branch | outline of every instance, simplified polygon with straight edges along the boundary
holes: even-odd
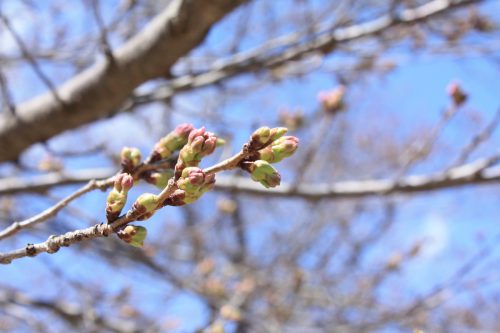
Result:
[[[439,190],[463,186],[488,183],[496,183],[500,181],[500,167],[491,166],[499,161],[500,155],[494,155],[493,157],[481,159],[448,170],[425,175],[415,175],[403,177],[398,181],[391,179],[341,181],[330,184],[304,184],[296,187],[289,183],[282,182],[279,188],[265,189],[258,184],[246,178],[237,176],[231,177],[218,177],[215,186],[215,190],[226,191],[237,191],[243,193],[262,196],[295,197],[310,199],[336,199],[357,198],[369,196],[414,193]],[[0,195],[43,191],[55,186],[84,183],[95,179],[111,177],[115,170],[111,168],[91,169],[69,172],[55,172],[25,180],[21,178],[7,178],[0,181]]]
[[[0,162],[16,159],[21,152],[32,144],[42,141],[62,132],[110,115],[118,110],[125,100],[136,87],[149,80],[163,76],[176,61],[202,42],[212,25],[213,25],[246,0],[175,0],[146,26],[142,31],[113,53],[115,61],[112,63],[102,60],[57,88],[55,92],[42,95],[20,105],[16,110],[16,117],[4,114],[0,116]],[[59,102],[55,96],[60,97]]]
[[[20,230],[34,225],[42,222],[54,216],[61,210],[65,207],[72,201],[86,193],[87,193],[97,188],[105,188],[106,181],[100,181],[90,180],[86,185],[71,194],[53,206],[43,211],[43,212],[23,221],[19,222],[15,222],[5,229],[0,231],[0,240],[7,238],[15,234]]]
[[[90,239],[109,236],[111,234],[120,230],[129,223],[134,221],[147,219],[156,211],[165,206],[167,200],[179,187],[180,182],[183,180],[178,177],[172,177],[168,182],[167,186],[156,196],[156,205],[151,209],[147,209],[143,206],[145,211],[135,206],[140,200],[140,196],[135,202],[130,210],[116,219],[111,223],[100,223],[88,228],[68,232],[62,235],[51,235],[46,241],[36,244],[27,244],[25,247],[0,254],[0,264],[9,264],[13,260],[25,257],[32,257],[45,252],[50,254],[58,252],[61,247],[66,247],[79,242],[85,239]],[[202,171],[208,174],[214,174],[218,172],[239,167],[239,163],[248,157],[255,154],[257,150],[271,144],[271,139],[264,143],[260,142],[258,134],[252,136],[248,143],[244,144],[242,150],[232,157]],[[98,182],[92,180],[85,186],[57,204],[53,207],[45,211],[54,214],[65,206],[72,200],[87,192],[100,186],[102,188],[111,184],[112,178],[109,178],[102,181]],[[19,223],[15,223],[1,233],[6,237],[13,234],[22,228]],[[43,221],[43,218],[34,217],[32,221],[23,223],[23,226],[28,226]],[[148,167],[151,165],[142,165],[137,168],[140,170]],[[205,134],[204,128],[198,132],[201,135]],[[178,161],[182,161],[182,150]],[[45,212],[39,215],[46,215]],[[139,203],[138,206],[145,204]],[[148,213],[149,217],[145,217]]]
[[[308,55],[320,52],[325,53],[331,52],[339,45],[364,38],[378,35],[389,29],[399,25],[409,25],[441,15],[458,8],[485,0],[433,0],[421,6],[403,11],[398,15],[385,15],[373,20],[347,27],[339,28],[335,25],[322,32],[318,31],[316,36],[303,43],[299,42],[306,36],[296,33],[274,39],[253,49],[236,54],[227,59],[216,62],[212,67],[202,73],[194,74],[190,73],[172,80],[164,86],[151,93],[136,95],[133,99],[132,104],[137,105],[148,103],[155,100],[166,100],[179,92],[207,86],[218,83],[244,73],[253,72],[259,72],[283,65],[291,61],[299,60]]]
[[[98,189],[103,191],[112,186],[115,178],[114,174],[107,177],[96,177],[89,180],[87,184],[42,212],[34,216],[23,221],[13,223],[6,228],[0,231],[0,240],[10,237],[19,231],[45,221],[54,216],[72,201],[89,192]],[[133,176],[137,178],[141,176],[142,173],[152,168],[156,168],[170,165],[170,161],[156,163],[144,164],[135,170]],[[104,178],[101,180],[97,181],[96,178]],[[13,182],[15,185],[16,181]]]
[[[9,290],[3,289],[0,293],[0,304],[3,308],[13,304],[49,310],[73,326],[79,327],[89,316],[85,313],[85,309],[79,305],[58,300],[54,301],[33,298],[26,294],[19,291]],[[113,318],[108,318],[93,314],[92,320],[95,325],[113,332],[124,332],[122,333],[142,332],[137,327],[137,325],[131,321],[123,320],[116,320]]]

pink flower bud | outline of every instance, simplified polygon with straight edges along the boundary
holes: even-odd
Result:
[[[174,130],[174,131],[177,135],[186,139],[189,137],[190,132],[194,130],[193,124],[185,123],[177,126]]]
[[[188,144],[191,144],[196,137],[203,137],[205,133],[205,129],[204,127],[200,127],[202,128],[192,130],[189,135],[188,140]]]
[[[341,85],[341,86],[329,91],[323,91],[319,92],[317,98],[322,107],[324,111],[330,113],[334,113],[340,111],[344,108],[344,103],[345,87]]]
[[[192,166],[198,166],[198,165],[203,157],[213,153],[217,145],[217,137],[212,133],[206,131],[203,126],[202,128],[193,130],[190,134],[188,139],[188,143],[183,147],[179,154],[179,159],[175,169],[175,174],[176,178],[179,178],[184,168]]]
[[[468,97],[461,87],[458,82],[452,82],[448,85],[447,90],[447,94],[451,97],[453,102],[457,107],[461,105],[466,101]]]

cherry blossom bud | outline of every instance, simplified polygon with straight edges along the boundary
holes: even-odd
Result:
[[[259,182],[267,188],[279,186],[281,179],[280,174],[266,161],[262,160],[258,160],[252,163],[251,163],[248,169],[251,173],[252,180]]]
[[[269,127],[260,127],[252,133],[251,138],[251,142],[255,142],[262,145],[266,144],[269,140],[271,135]]]
[[[215,183],[215,174],[206,175],[203,170],[197,167],[188,167],[183,170],[180,178],[178,182],[179,189],[185,191],[183,200],[181,201],[187,204],[192,203],[198,199],[203,194],[209,190],[212,189]]]
[[[140,195],[134,203],[130,212],[129,213],[129,217],[134,218],[140,221],[148,219],[154,214],[159,205],[159,201],[158,196],[150,193],[145,193]]]
[[[145,239],[147,235],[147,229],[141,226],[128,225],[123,229],[118,232],[117,233],[118,237],[124,241],[132,246],[137,247],[142,247]]]
[[[133,177],[130,174],[123,173],[116,176],[113,188],[108,195],[106,202],[106,214],[108,222],[112,222],[114,220],[120,215],[121,211],[125,205],[127,200],[127,196],[128,192],[133,185],[134,181]]]
[[[125,173],[120,173],[122,174],[119,174],[115,177],[113,186],[116,191],[120,192],[124,191],[128,191],[133,185],[134,181],[133,177],[129,174]]]
[[[447,90],[448,95],[451,97],[453,102],[456,107],[460,106],[467,100],[468,96],[463,90],[461,86],[460,86],[458,82],[453,82],[448,85]]]
[[[187,144],[182,148],[179,154],[179,158],[178,162],[176,166],[176,177],[180,177],[183,169],[187,167],[196,166],[200,163],[202,158],[210,154],[215,150],[217,143],[217,137],[212,133],[206,131],[204,127],[194,130],[190,133]]]
[[[150,162],[158,161],[159,160],[170,157],[175,151],[179,150],[187,143],[190,132],[194,130],[194,127],[190,124],[182,124],[177,126],[174,130],[164,137],[157,142],[152,153],[150,158]]]
[[[270,138],[271,141],[274,141],[280,138],[288,132],[288,129],[284,127],[277,127],[271,129]]]
[[[124,147],[121,152],[121,165],[124,171],[124,172],[131,173],[141,162],[142,157],[139,149],[131,147]]]
[[[259,159],[264,160],[270,163],[276,163],[290,156],[295,152],[298,147],[299,139],[293,136],[285,136],[280,138],[275,141],[270,145],[259,151]]]
[[[197,167],[186,167],[183,171],[178,183],[180,188],[189,191],[194,190],[198,190],[204,182],[205,178],[205,175],[202,169]]]
[[[261,149],[282,136],[288,131],[287,128],[281,127],[273,128],[265,127],[261,127],[253,132],[250,138],[250,143],[249,145],[251,150],[256,150]]]
[[[345,87],[341,85],[341,86],[329,91],[320,91],[317,98],[324,111],[330,113],[334,113],[343,110],[345,106],[344,103]]]

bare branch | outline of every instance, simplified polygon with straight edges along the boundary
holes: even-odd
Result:
[[[20,222],[15,222],[5,229],[0,231],[0,240],[7,238],[17,233],[19,230],[30,227],[47,220],[52,217],[53,217],[61,210],[69,204],[70,202],[84,194],[101,187],[106,183],[106,180],[97,182],[99,181],[90,180],[88,184],[79,189],[68,196],[53,206],[38,214],[30,218]]]
[[[34,307],[48,310],[60,317],[73,326],[77,326],[83,322],[86,318],[85,309],[81,306],[73,303],[65,302],[59,300],[53,301],[32,298],[32,297],[19,291],[14,291],[2,290],[0,293],[0,305],[5,306],[15,304]],[[132,321],[118,320],[106,318],[95,314],[94,323],[103,328],[115,332],[131,333],[134,332],[142,332]]]
[[[42,212],[34,216],[23,221],[11,223],[11,225],[0,232],[0,240],[10,237],[19,231],[45,221],[54,216],[61,210],[64,208],[72,201],[87,193],[96,189],[105,190],[113,184],[115,178],[113,174],[108,177],[103,177],[104,179],[100,180],[92,179],[84,186],[58,202],[54,205]],[[144,164],[138,167],[132,175],[137,178],[144,172],[154,167],[160,168],[171,163],[169,161],[165,162],[160,161],[160,162],[148,164]]]
[[[500,158],[499,154],[492,157],[482,159],[447,170],[426,175],[415,175],[403,177],[397,182],[391,179],[341,181],[330,184],[303,184],[296,187],[292,184],[282,182],[279,188],[265,189],[258,184],[246,178],[237,176],[233,177],[227,176],[218,178],[214,189],[222,191],[236,191],[249,194],[264,196],[291,197],[299,197],[311,199],[336,199],[357,198],[377,195],[404,194],[446,189],[454,187],[488,183],[494,184],[500,181],[500,167],[492,167]],[[91,169],[69,172],[55,172],[25,180],[18,178],[7,178],[0,181],[0,195],[13,194],[23,192],[31,192],[42,191],[55,186],[83,183],[95,179],[111,177],[114,171],[111,167],[101,169]]]
[[[483,130],[473,137],[469,143],[464,147],[456,161],[452,166],[456,166],[466,162],[468,158],[480,144],[487,140],[490,137],[497,127],[500,120],[500,109],[498,109],[495,114],[491,121]]]
[[[114,232],[116,232],[129,223],[140,219],[146,213],[136,210],[133,205],[127,212],[116,219],[112,223],[106,224],[100,223],[88,228],[69,232],[65,234],[56,236],[52,235],[44,242],[36,244],[28,244],[26,247],[5,253],[0,253],[0,263],[9,264],[13,260],[29,256],[33,257],[41,253],[55,253],[62,247],[69,246],[82,240],[108,236]],[[0,233],[1,238],[5,238],[14,234],[19,230],[24,227],[30,226],[43,221],[54,215],[71,201],[87,192],[99,187],[104,188],[110,185],[114,178],[109,178],[99,182],[92,180],[85,186],[72,194],[55,205],[38,215],[21,223],[15,223]],[[202,170],[207,174],[213,174],[223,171],[238,168],[241,161],[255,152],[257,148],[262,148],[262,146],[252,146],[252,138],[248,143],[244,144],[242,150],[233,156],[213,166]],[[167,186],[157,195],[157,204],[153,211],[159,210],[166,205],[166,201],[179,187],[177,183],[178,179],[173,176],[168,182]],[[138,169],[145,169],[151,165],[140,165]],[[271,141],[266,144],[269,145]]]
[[[15,30],[12,26],[9,19],[0,13],[0,19],[16,42],[23,56],[30,64],[36,74],[40,79],[46,86],[50,91],[51,96],[57,103],[62,104],[61,98],[54,85],[46,74],[43,72],[35,58],[31,54],[28,47],[24,42],[19,34]]]
[[[175,93],[214,84],[248,72],[258,72],[283,65],[295,60],[299,60],[310,54],[331,52],[336,46],[360,39],[375,36],[389,29],[399,25],[411,25],[437,16],[458,8],[478,2],[483,0],[463,0],[455,1],[435,0],[416,8],[404,10],[399,16],[391,14],[383,16],[371,21],[346,27],[339,28],[335,25],[324,31],[317,31],[318,35],[301,44],[300,40],[304,38],[303,34],[296,33],[280,37],[253,49],[236,54],[228,59],[216,62],[211,68],[200,74],[190,74],[173,79],[166,85],[149,94],[136,95],[133,99],[134,104],[147,103],[154,100],[165,100],[171,98]],[[286,51],[273,52],[282,48]]]

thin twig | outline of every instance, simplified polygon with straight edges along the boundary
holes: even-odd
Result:
[[[460,108],[456,106],[452,106],[445,111],[439,121],[432,130],[430,135],[422,142],[417,143],[418,145],[414,150],[410,149],[403,156],[404,158],[401,169],[397,172],[396,181],[405,175],[410,169],[430,155],[435,144],[440,135],[445,127],[453,117],[460,109]]]
[[[401,25],[410,25],[446,13],[451,10],[482,1],[483,0],[460,0],[456,1],[434,0],[417,7],[404,10],[398,15],[390,14],[381,16],[373,20],[344,27],[339,27],[335,24],[322,31],[316,31],[316,35],[312,37],[299,33],[294,33],[276,38],[252,49],[235,54],[228,59],[217,61],[207,70],[199,74],[190,73],[173,79],[167,84],[150,93],[137,94],[131,104],[138,105],[160,100],[166,100],[179,92],[212,85],[250,71],[260,71],[280,66],[319,52],[331,51],[340,45],[364,38],[376,36],[389,29]],[[300,43],[305,37],[309,37],[306,42]]]
[[[452,166],[457,166],[463,164],[475,150],[479,145],[485,141],[490,137],[497,127],[500,120],[500,107],[496,112],[490,123],[480,132],[472,138],[470,142],[462,149],[460,155]]]
[[[295,172],[295,186],[299,186],[305,178],[308,168],[312,165],[317,154],[324,140],[332,126],[333,121],[340,112],[338,110],[337,112],[325,114],[322,118],[321,123],[319,129],[315,132],[315,136],[306,148],[304,156],[301,160],[302,162],[299,166]]]
[[[99,0],[92,0],[91,2],[92,12],[99,30],[99,35],[101,48],[107,59],[110,64],[115,64],[116,61],[108,37],[108,30],[105,25],[99,9]]]
[[[207,168],[203,170],[207,175],[212,174],[218,173],[219,172],[236,168],[239,163],[247,157],[249,156],[249,152],[244,149],[232,157],[217,164],[213,166]]]
[[[60,201],[58,203],[42,212],[28,219],[19,222],[15,222],[0,232],[0,240],[10,237],[17,233],[19,231],[45,221],[54,216],[71,202],[76,199],[85,194],[96,189],[105,190],[113,185],[115,175],[107,177],[101,177],[97,176],[89,180],[87,184]],[[157,169],[171,166],[171,162],[167,160],[149,164],[141,164],[134,172],[134,178],[139,178],[143,172],[154,169]],[[95,180],[99,178],[106,178],[101,180]]]
[[[7,238],[12,236],[22,229],[28,228],[45,221],[54,216],[61,210],[65,207],[72,201],[86,193],[98,188],[103,188],[107,186],[107,180],[101,181],[90,180],[87,184],[52,206],[40,213],[30,218],[23,221],[13,223],[8,227],[1,231],[0,232],[0,240]]]
[[[15,30],[12,26],[9,19],[5,16],[0,13],[0,19],[16,42],[23,56],[30,64],[34,71],[38,76],[43,83],[47,86],[55,100],[61,104],[64,104],[56,89],[56,88],[49,78],[45,74],[40,67],[37,61],[32,55],[19,34]]]

